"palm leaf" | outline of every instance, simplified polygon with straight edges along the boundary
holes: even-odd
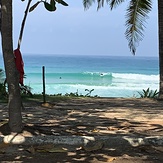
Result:
[[[36,2],[33,6],[30,7],[29,12],[32,12],[38,5],[41,1]]]
[[[152,90],[150,91],[149,92],[147,97],[149,98],[152,98],[153,94],[153,90]]]
[[[111,9],[115,8],[123,2],[126,0],[106,0],[108,4],[109,2],[110,6]]]
[[[127,39],[129,43],[129,47],[133,54],[135,54],[137,45],[139,44],[139,41],[141,41],[144,35],[143,36],[144,26],[145,28],[144,23],[146,19],[147,18],[148,18],[147,14],[151,11],[152,5],[152,4],[151,0],[131,0],[129,5],[127,9],[126,19],[127,17],[126,24],[127,28],[125,34]]]
[[[89,9],[89,8],[92,4],[93,2],[94,4],[95,0],[83,0],[83,5],[85,9]]]
[[[97,10],[104,6],[104,0],[97,0],[98,5]]]
[[[68,5],[65,1],[61,0],[57,0],[55,1],[65,6],[69,6]]]
[[[153,97],[155,97],[160,93],[156,90],[158,89],[156,89],[153,94]]]

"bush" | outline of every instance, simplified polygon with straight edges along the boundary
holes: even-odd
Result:
[[[32,97],[33,95],[31,91],[32,88],[30,86],[24,85],[22,85],[24,86],[20,85],[20,91],[21,95],[28,95]]]
[[[151,88],[147,88],[147,90],[144,90],[143,88],[142,92],[138,92],[141,98],[154,98],[158,97],[159,91],[158,93],[157,88],[155,91],[151,90],[149,89]]]
[[[5,85],[2,83],[0,83],[0,98],[5,99],[7,98],[8,94],[7,94]]]
[[[4,78],[4,72],[1,68],[0,71],[0,98],[3,99],[7,98],[7,94],[6,87],[4,83],[5,79]]]

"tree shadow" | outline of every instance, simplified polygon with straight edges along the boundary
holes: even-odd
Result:
[[[126,143],[126,145],[122,147],[123,146],[117,146],[117,143],[112,143],[112,145],[103,148],[99,150],[89,152],[82,149],[80,150],[72,150],[65,152],[52,152],[54,153],[48,152],[38,152],[30,153],[27,149],[30,147],[24,146],[20,148],[16,148],[14,149],[14,153],[10,154],[6,153],[0,154],[0,160],[9,162],[10,161],[20,161],[26,163],[28,162],[33,163],[37,162],[44,163],[44,162],[49,163],[54,163],[52,162],[59,163],[97,163],[106,162],[127,163],[135,162],[140,163],[147,162],[154,163],[158,163],[162,162],[163,158],[162,154],[162,150],[157,149],[153,147],[133,147]],[[62,146],[60,147],[67,148],[67,146],[61,145]]]
[[[46,135],[63,136],[101,136],[120,137],[120,142],[111,142],[105,146],[100,150],[89,152],[82,149],[78,151],[76,150],[68,152],[62,153],[48,153],[44,154],[36,153],[33,155],[30,153],[26,153],[24,159],[21,155],[19,160],[26,161],[38,161],[38,155],[44,162],[48,157],[57,162],[96,162],[100,161],[107,162],[115,157],[117,159],[126,159],[124,162],[133,158],[139,160],[142,156],[142,160],[145,156],[145,161],[156,162],[153,157],[158,157],[158,162],[163,160],[161,156],[162,152],[151,146],[147,147],[133,147],[128,141],[124,139],[124,136],[130,136],[141,137],[159,135],[163,135],[163,123],[151,122],[157,119],[158,115],[163,115],[162,102],[158,101],[142,99],[127,99],[119,98],[121,99],[113,98],[85,98],[82,99],[74,98],[65,101],[55,102],[51,101],[50,107],[44,107],[40,105],[33,106],[29,103],[25,104],[25,109],[23,112],[23,120],[25,125],[23,130],[23,134],[27,133],[31,135],[37,136],[41,135],[46,136]],[[3,127],[5,126],[0,126],[0,132],[4,134],[4,135],[8,134]],[[126,146],[121,146],[121,142],[125,141]]]
[[[5,122],[5,123],[0,126],[0,132],[4,135],[9,135],[11,133],[10,130],[8,123]]]

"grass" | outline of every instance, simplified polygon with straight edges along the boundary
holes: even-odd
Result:
[[[38,102],[43,102],[43,95],[41,94],[33,94],[32,98],[31,96],[22,96],[23,103],[24,102],[29,102],[33,101]],[[50,95],[46,95],[46,101],[50,102],[54,101],[52,102],[63,101],[70,99],[72,97],[64,96]]]
[[[59,94],[55,95],[46,95],[46,102],[52,103],[55,102],[66,101],[73,98],[73,99],[78,98],[94,98],[97,96],[82,96],[84,95],[77,96],[79,95],[75,96],[74,94],[70,93],[70,94],[63,95]],[[39,102],[43,103],[44,102],[43,95],[41,94],[33,94],[33,96],[29,96],[25,95],[22,96],[22,101],[24,102],[28,102],[26,103],[31,102],[37,102],[41,103]]]
[[[72,98],[89,98],[89,97],[93,98],[93,96],[84,95],[80,95],[76,93],[69,93],[68,95],[68,93],[64,95],[60,94],[52,95],[47,95],[46,93],[46,102],[55,102],[64,101],[68,100]],[[28,94],[22,94],[22,101],[25,102],[39,102],[43,103],[44,99],[43,101],[43,95],[41,94],[33,94],[32,96]],[[0,101],[0,103],[7,103],[8,101],[8,99],[6,98],[1,98]],[[94,97],[96,97],[95,95]]]

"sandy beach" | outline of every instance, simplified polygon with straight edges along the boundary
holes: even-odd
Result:
[[[122,98],[69,98],[69,99],[57,101],[51,101],[44,104],[41,102],[32,101],[24,103],[25,108],[22,112],[23,119],[24,125],[24,129],[22,135],[26,137],[30,137],[40,135],[44,136],[48,135],[61,136],[70,136],[74,135],[79,136],[112,136],[123,135],[144,137],[145,136],[159,136],[163,135],[163,102],[151,99]],[[0,131],[0,135],[3,136],[9,134],[8,128],[6,124],[8,117],[6,105],[3,102],[0,106],[0,118],[1,122]]]
[[[29,136],[36,135],[47,134],[62,135],[97,135],[120,134],[130,134],[159,135],[163,134],[163,130],[161,130],[163,125],[163,102],[155,100],[149,99],[122,98],[71,98],[66,100],[56,102],[52,101],[49,103],[43,104],[40,102],[31,101],[31,102],[24,103],[25,108],[22,112],[23,120],[25,127],[24,135],[29,134]],[[6,104],[0,104],[0,110],[1,114],[0,115],[1,122],[7,121],[8,117],[7,111]],[[35,133],[26,131],[28,128],[32,130],[36,130],[39,132]]]

